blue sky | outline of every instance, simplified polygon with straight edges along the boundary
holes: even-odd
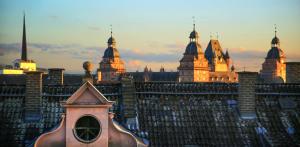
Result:
[[[261,68],[261,64],[270,47],[270,42],[274,34],[274,24],[278,25],[278,35],[281,40],[281,45],[289,61],[299,61],[300,57],[299,49],[300,31],[300,0],[226,0],[204,1],[197,0],[193,1],[187,0],[153,0],[149,1],[137,0],[125,0],[121,1],[111,0],[104,1],[99,0],[0,0],[0,64],[11,64],[12,61],[20,56],[20,43],[22,35],[22,19],[23,11],[26,12],[27,37],[29,45],[29,57],[37,62],[40,67],[65,67],[67,72],[76,73],[82,72],[82,63],[87,60],[93,61],[96,69],[103,55],[109,35],[111,23],[113,27],[113,33],[117,41],[117,46],[128,71],[142,70],[147,65],[157,71],[162,65],[168,70],[175,71],[181,57],[188,42],[188,36],[192,28],[192,18],[194,15],[196,22],[196,29],[200,35],[200,42],[204,51],[212,33],[215,38],[217,31],[219,35],[219,40],[224,50],[228,49],[238,69],[246,66],[246,69],[257,71]]]

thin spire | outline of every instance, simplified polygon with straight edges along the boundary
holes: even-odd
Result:
[[[212,33],[210,31],[210,38],[212,41]]]
[[[195,32],[195,17],[193,15],[192,19],[193,17],[193,29]]]
[[[26,34],[26,28],[25,24],[26,26],[25,21],[25,12],[23,12],[23,32],[22,43],[22,47],[21,60],[27,61],[27,49]]]
[[[110,30],[111,36],[112,38],[112,23],[110,26]]]
[[[275,30],[275,37],[277,37],[277,26],[278,25],[274,24]]]

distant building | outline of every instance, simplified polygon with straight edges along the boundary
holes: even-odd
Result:
[[[190,42],[186,48],[183,58],[180,61],[180,66],[178,67],[179,77],[179,82],[237,82],[237,74],[235,73],[235,69],[232,63],[231,59],[229,55],[228,50],[224,53],[218,40],[211,39],[205,51],[205,55],[202,51],[201,46],[198,42],[199,36],[194,27],[193,31],[190,35]]]
[[[12,69],[4,68],[0,70],[0,74],[23,74],[24,71],[36,71],[36,64],[33,60],[29,60],[27,57],[27,49],[26,32],[25,15],[24,13],[23,20],[23,31],[22,44],[21,59],[17,59],[14,61],[13,62],[13,67]]]
[[[97,77],[98,77],[97,81],[117,81],[119,78],[121,74],[125,73],[125,68],[123,60],[121,60],[120,55],[116,47],[116,41],[114,37],[113,38],[112,34],[111,32],[111,36],[108,40],[108,47],[105,51],[104,53],[103,60],[98,64],[100,65],[98,70],[97,73]]]
[[[272,39],[271,44],[271,49],[269,50],[264,62],[262,65],[262,70],[260,71],[260,75],[264,82],[269,83],[281,83],[286,82],[286,67],[285,60],[286,62],[286,57],[283,51],[280,47],[280,41],[278,37],[277,36],[277,32],[275,27],[275,37]]]
[[[199,37],[198,33],[195,30],[195,25],[194,23],[194,28],[189,37],[190,41],[186,48],[184,55],[180,61],[180,64],[178,68],[179,76],[179,81],[182,82],[208,82],[209,80],[209,75],[208,62],[204,55],[202,51],[201,46],[198,41]]]

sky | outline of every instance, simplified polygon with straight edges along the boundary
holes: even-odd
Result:
[[[189,40],[189,34],[193,28],[193,17],[195,17],[196,30],[200,36],[200,43],[204,52],[211,37],[218,38],[224,51],[228,50],[237,70],[242,70],[259,71],[270,47],[271,40],[274,36],[274,24],[276,24],[282,48],[286,55],[288,61],[300,61],[300,0],[216,0],[212,1],[192,0],[74,0],[0,0],[0,64],[11,64],[16,59],[20,58],[22,31],[23,11],[26,15],[26,28],[29,58],[37,62],[37,67],[50,68],[58,67],[65,68],[67,73],[83,73],[82,62],[91,61],[94,65],[94,72],[98,67],[107,46],[107,40],[110,36],[110,25],[112,25],[113,35],[116,39],[118,49],[128,71],[142,71],[146,65],[156,72],[162,66],[168,71],[176,71]]]

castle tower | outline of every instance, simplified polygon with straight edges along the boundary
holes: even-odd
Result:
[[[195,30],[195,22],[193,25],[193,31],[191,32],[189,37],[190,41],[186,48],[183,58],[180,61],[180,66],[178,67],[179,75],[179,82],[207,82],[209,79],[208,62],[204,56],[204,54],[202,51],[201,46],[198,41],[199,37],[198,33]]]
[[[116,41],[114,37],[112,35],[112,30],[111,32],[111,36],[108,40],[107,45],[108,43],[108,46],[104,53],[104,55],[102,61],[98,64],[100,64],[98,71],[98,81],[118,81],[121,74],[125,73],[125,69],[124,62],[121,60],[120,55],[116,47]]]
[[[260,75],[262,79],[264,79],[265,82],[270,83],[281,83],[286,81],[286,67],[285,62],[286,58],[284,53],[282,49],[280,47],[280,41],[278,37],[277,36],[277,31],[275,26],[275,37],[272,39],[271,44],[271,49],[269,50],[264,62],[262,65],[262,70],[260,71]]]

